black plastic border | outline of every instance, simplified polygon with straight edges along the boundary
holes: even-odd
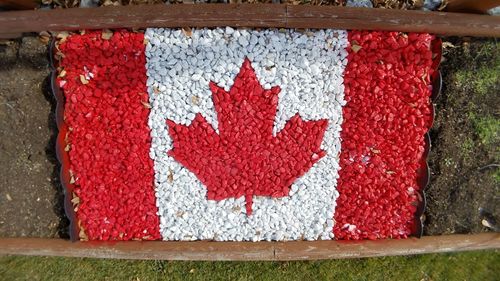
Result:
[[[425,219],[424,214],[427,205],[425,192],[430,182],[430,168],[428,162],[428,156],[432,147],[430,135],[428,130],[424,137],[425,144],[421,167],[418,171],[417,181],[419,185],[418,196],[418,200],[419,200],[415,214],[413,231],[412,235],[418,238],[422,237]],[[442,57],[442,40],[437,37],[431,42],[431,48],[433,55],[433,61],[432,66],[433,72],[430,76],[432,89],[431,90],[430,102],[431,110],[431,124],[429,124],[429,130],[432,128],[435,117],[435,107],[433,103],[441,93],[442,87],[442,76],[439,67]]]
[[[59,179],[63,190],[64,198],[64,207],[65,213],[70,222],[69,229],[70,241],[76,241],[80,240],[79,235],[80,230],[72,201],[74,186],[71,182],[71,176],[69,168],[70,164],[69,154],[65,150],[67,144],[66,139],[69,128],[65,122],[64,117],[64,113],[65,99],[61,89],[57,83],[57,70],[58,62],[55,57],[57,46],[56,48],[57,39],[52,37],[48,46],[50,75],[50,87],[53,95],[56,101],[56,110],[55,115],[58,131],[56,143],[56,155],[60,165]]]

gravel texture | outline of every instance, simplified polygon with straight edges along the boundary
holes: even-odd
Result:
[[[152,240],[160,239],[155,194],[153,188],[153,161],[149,158],[150,138],[150,130],[147,124],[149,109],[145,104],[147,102],[144,34],[119,31],[112,34],[97,31],[69,37],[58,44],[58,50],[64,54],[59,61],[60,72],[57,80],[63,91],[65,100],[64,120],[69,129],[66,148],[70,160],[68,166],[74,185],[72,202],[80,228],[79,237],[83,239],[96,240],[129,240],[133,239]]]
[[[332,30],[308,31],[301,32],[293,30],[250,30],[227,28],[190,30],[150,29],[146,30],[147,84],[152,107],[149,122],[151,128],[152,144],[150,155],[154,160],[156,192],[160,218],[160,231],[164,240],[194,240],[198,239],[231,240],[262,240],[331,239],[336,198],[338,194],[335,188],[339,169],[338,158],[340,147],[340,126],[342,122],[342,107],[345,103],[343,96],[342,74],[347,61],[347,32]],[[295,181],[287,198],[253,197],[253,212],[249,217],[245,212],[245,197],[224,199],[220,201],[207,200],[207,191],[194,174],[166,154],[173,147],[165,120],[169,119],[179,124],[189,125],[198,112],[218,131],[217,118],[209,85],[210,80],[228,92],[246,56],[250,60],[260,82],[266,90],[276,85],[281,87],[273,134],[280,132],[288,120],[297,113],[305,120],[327,119],[329,123],[321,147],[328,153],[302,177]]]
[[[368,0],[347,0],[346,5],[346,6],[351,7],[358,7],[373,8],[373,4],[372,1]]]

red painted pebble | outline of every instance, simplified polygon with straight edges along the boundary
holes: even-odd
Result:
[[[103,39],[100,32],[89,32],[83,35],[70,36],[58,46],[63,56],[59,65],[66,72],[57,79],[66,97],[64,118],[70,129],[68,140],[70,147],[70,168],[74,176],[75,184],[75,193],[79,198],[77,217],[80,225],[90,240],[121,240],[142,239],[147,240],[160,239],[156,202],[153,184],[153,161],[149,158],[150,138],[150,131],[147,125],[149,110],[144,104],[148,102],[143,34],[123,31],[114,33],[109,40]]]
[[[340,194],[336,205],[334,233],[337,239],[406,238],[411,232],[416,209],[418,188],[417,171],[420,167],[424,149],[424,137],[431,123],[430,91],[428,87],[432,70],[432,53],[430,49],[431,35],[425,34],[406,34],[394,32],[364,32],[354,31],[349,33],[350,48],[344,77],[346,106],[343,107],[342,146],[340,161],[341,168],[337,188]]]
[[[430,91],[429,86],[432,69],[431,35],[390,32],[364,32],[354,31],[349,33],[350,48],[344,78],[346,104],[343,108],[342,141],[339,178],[336,187],[340,195],[336,203],[334,232],[336,239],[404,238],[411,234],[418,197],[417,170],[421,167],[425,144],[424,137],[431,123]],[[155,193],[153,185],[154,169],[149,154],[151,140],[148,125],[149,108],[147,91],[143,34],[117,30],[109,40],[98,31],[67,37],[58,45],[62,55],[58,83],[65,95],[65,121],[71,130],[68,136],[70,164],[78,200],[77,213],[78,223],[90,240],[160,239]],[[208,200],[245,197],[247,214],[251,216],[253,196],[283,197],[288,195],[293,182],[304,174],[326,154],[320,147],[328,124],[327,120],[305,121],[296,113],[276,136],[272,134],[278,103],[279,86],[266,90],[260,85],[250,61],[245,59],[229,93],[212,81],[209,86],[218,121],[218,133],[199,112],[188,127],[167,119],[168,132],[173,142],[173,148],[167,153],[194,174],[206,187]]]
[[[291,185],[296,179],[306,173],[325,153],[320,147],[327,125],[327,120],[305,121],[297,114],[288,121],[283,129],[276,136],[272,134],[278,101],[279,87],[274,87],[269,90],[264,90],[258,80],[249,60],[246,58],[229,92],[210,82],[210,89],[217,114],[219,135],[201,114],[197,114],[192,123],[188,126],[177,124],[171,120],[167,120],[169,132],[173,140],[173,149],[167,153],[194,173],[207,188],[207,196],[211,201],[245,196],[248,216],[252,211],[252,196],[263,196],[280,197],[287,196]]]

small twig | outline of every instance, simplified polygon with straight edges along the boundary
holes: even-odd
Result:
[[[500,167],[500,164],[494,163],[478,168],[478,171],[481,171],[489,168],[496,167]]]
[[[2,102],[4,103],[0,103],[6,105],[11,109],[15,111],[19,111],[24,117],[25,115],[25,113],[20,109],[16,108],[8,102]]]
[[[3,103],[2,104],[6,105],[13,110],[15,110],[15,109],[12,105],[7,102]]]

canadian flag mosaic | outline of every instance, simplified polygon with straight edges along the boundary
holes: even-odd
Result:
[[[70,129],[65,150],[69,155],[77,219],[83,238],[93,240],[201,240],[236,241],[407,238],[413,230],[419,188],[417,171],[421,168],[425,145],[424,137],[431,124],[430,79],[432,72],[431,35],[337,30],[237,29],[228,27],[212,29],[147,29],[145,33],[125,31],[110,33],[90,32],[68,36],[58,43],[60,55],[58,83],[65,95],[65,121]]]

